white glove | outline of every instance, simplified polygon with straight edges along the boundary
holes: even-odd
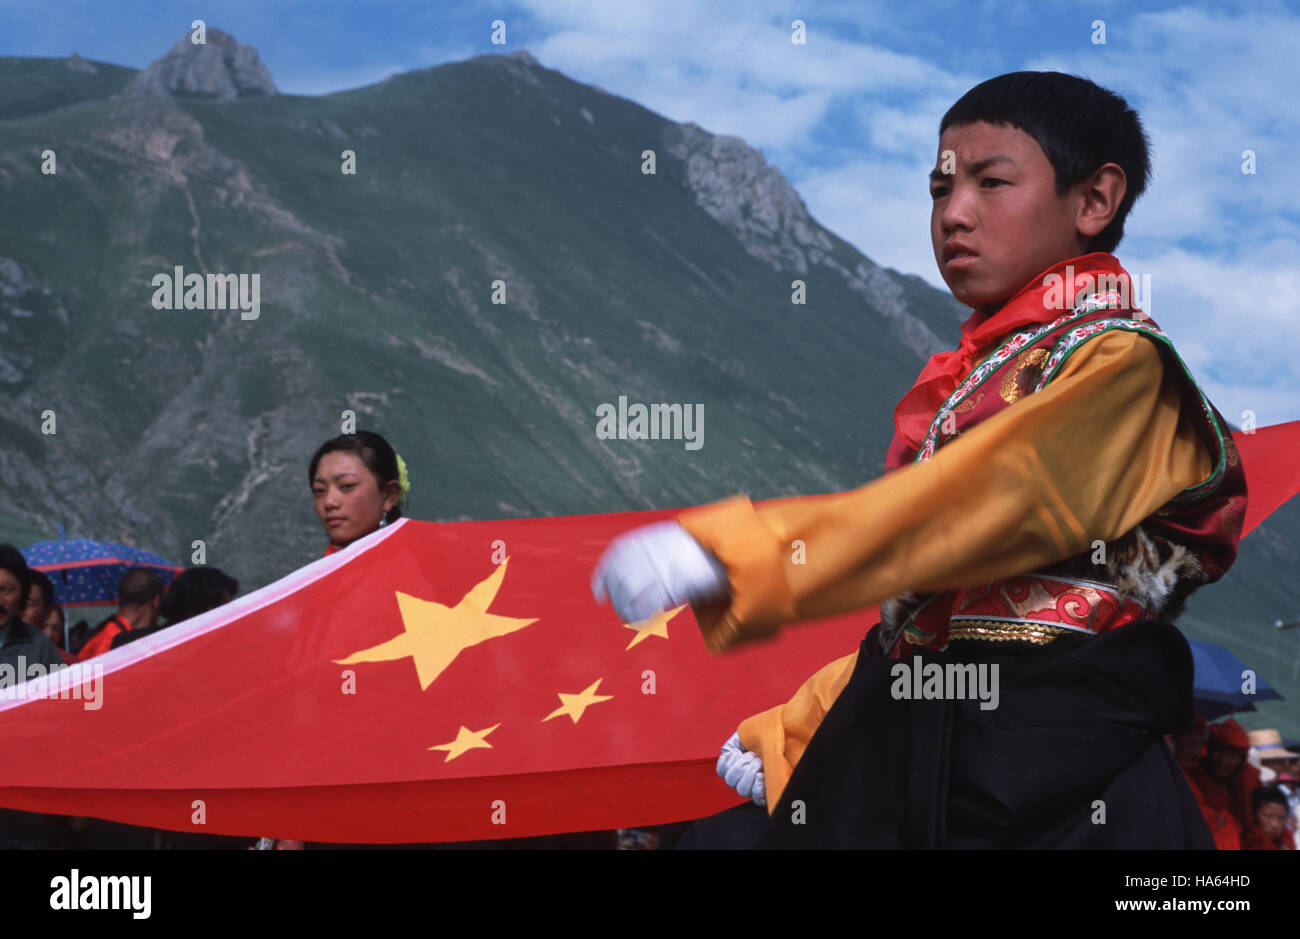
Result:
[[[764,777],[761,756],[751,751],[747,751],[740,742],[739,734],[737,732],[723,745],[717,766],[717,772],[724,780],[728,786],[734,787],[742,797],[752,798],[755,803],[761,806],[766,806]]]
[[[730,588],[725,568],[717,558],[707,551],[676,522],[666,521],[641,527],[615,539],[605,551],[593,572],[591,586],[596,600],[603,603],[607,598],[624,623],[633,624],[641,622],[661,611],[688,603],[704,603],[724,597]]]

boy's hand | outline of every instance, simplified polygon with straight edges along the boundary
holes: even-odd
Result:
[[[724,780],[728,786],[734,787],[742,797],[752,798],[755,803],[761,806],[766,806],[764,777],[761,759],[758,754],[746,750],[740,742],[739,733],[735,732],[723,746],[717,765],[717,772]]]
[[[647,525],[616,538],[604,552],[593,573],[591,585],[597,602],[609,601],[624,623],[637,624],[663,610],[689,603],[705,603],[725,597],[730,587],[725,568],[717,558],[701,546],[676,522],[669,521]]]

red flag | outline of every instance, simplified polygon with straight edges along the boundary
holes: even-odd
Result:
[[[873,609],[802,627],[789,637],[718,657],[707,654],[688,606],[636,632],[592,599],[588,580],[599,555],[617,533],[673,514],[657,512],[505,521],[438,524],[404,520],[224,607],[96,658],[81,667],[103,666],[96,698],[94,674],[72,689],[69,672],[14,688],[26,697],[0,702],[0,805],[34,811],[87,815],[164,829],[325,841],[389,843],[502,838],[668,822],[711,814],[740,800],[714,773],[720,747],[744,718],[788,698],[828,658],[847,654],[877,620]]]
[[[1242,538],[1285,502],[1300,492],[1300,420],[1287,423],[1264,427],[1252,432],[1237,432],[1233,434],[1247,476],[1247,505],[1242,534]]]

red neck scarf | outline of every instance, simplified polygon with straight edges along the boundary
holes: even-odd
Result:
[[[955,350],[933,354],[913,385],[896,406],[894,414],[895,434],[887,455],[886,469],[891,470],[911,460],[920,447],[931,422],[943,403],[980,360],[995,348],[1001,339],[1026,326],[1047,324],[1074,307],[1074,301],[1079,291],[1095,285],[1098,274],[1129,276],[1111,254],[1098,252],[1059,262],[1032,279],[991,315],[986,308],[976,309],[962,325],[960,346]],[[1067,266],[1073,268],[1074,284],[1066,284]],[[1051,274],[1059,275],[1045,284]]]

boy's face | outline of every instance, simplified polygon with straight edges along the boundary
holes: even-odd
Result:
[[[1284,831],[1288,814],[1287,808],[1279,803],[1271,802],[1263,802],[1257,811],[1256,820],[1258,825],[1267,837],[1274,840],[1280,839]]]
[[[1055,264],[1086,253],[1087,237],[1076,227],[1082,200],[1079,185],[1057,197],[1053,166],[1033,137],[1017,128],[978,122],[947,129],[940,138],[938,160],[930,182],[933,205],[931,223],[932,241],[941,276],[959,302],[974,308],[998,305],[1025,286],[1029,280]]]

